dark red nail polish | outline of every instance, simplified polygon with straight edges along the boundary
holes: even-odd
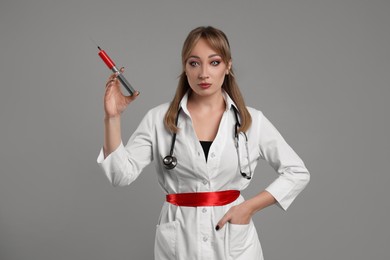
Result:
[[[219,225],[217,225],[216,228],[217,232],[220,228]]]

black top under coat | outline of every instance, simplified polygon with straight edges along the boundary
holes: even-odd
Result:
[[[206,163],[207,161],[208,155],[212,142],[213,141],[200,141],[201,144],[205,155]]]

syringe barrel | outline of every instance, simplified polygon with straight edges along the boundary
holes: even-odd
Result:
[[[111,68],[115,67],[115,64],[106,53],[104,50],[100,50],[98,54],[108,67],[109,69],[113,69]]]

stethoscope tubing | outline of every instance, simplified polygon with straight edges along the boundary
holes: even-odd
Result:
[[[240,125],[238,117],[238,113],[237,109],[233,106],[232,105],[235,116],[236,122],[235,126],[234,135],[235,145],[237,153],[238,159],[238,164],[241,175],[248,180],[252,178],[252,171],[250,163],[251,163],[248,145],[248,138],[245,132],[238,132]],[[163,159],[163,164],[166,169],[170,170],[176,167],[177,163],[177,159],[173,154],[177,134],[175,132],[172,137],[171,147],[170,150],[169,155],[165,156]],[[241,163],[241,159],[239,145],[239,134],[243,134],[245,138],[245,144],[246,148],[247,156],[249,171],[249,175],[241,170],[242,168]],[[175,120],[175,124],[177,127],[178,123],[179,115],[182,109],[181,107],[180,107],[177,113],[177,115]]]

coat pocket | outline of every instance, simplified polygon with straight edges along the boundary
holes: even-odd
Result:
[[[156,233],[154,250],[155,260],[169,260],[176,259],[176,254],[177,234],[179,222],[176,220],[158,225],[157,224]]]
[[[228,245],[229,243],[229,248],[228,252],[229,252],[230,259],[243,259],[239,257],[241,257],[246,254],[247,249],[251,246],[250,236],[249,235],[252,223],[240,225],[239,224],[235,224],[227,223],[229,227],[228,234],[229,238]]]

